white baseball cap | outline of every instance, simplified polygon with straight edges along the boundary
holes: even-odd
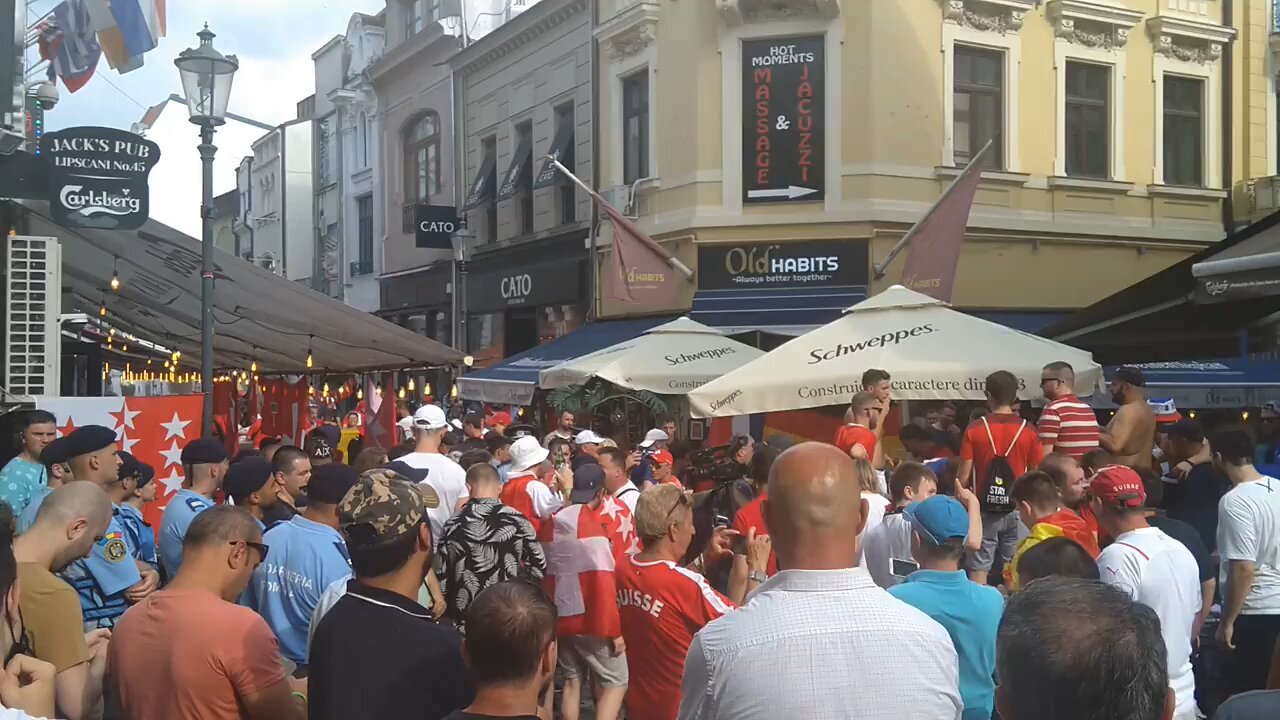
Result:
[[[669,440],[668,434],[663,430],[655,428],[648,431],[639,446],[644,448],[648,448],[652,446],[657,442],[664,442]]]
[[[576,445],[599,444],[605,440],[589,428],[578,433],[574,441]]]
[[[443,409],[436,405],[432,404],[426,404],[421,407],[414,413],[413,420],[413,426],[419,429],[434,430],[442,429],[448,426],[447,418]]]
[[[549,450],[540,445],[537,438],[530,436],[522,436],[514,441],[510,447],[511,459],[511,470],[516,471],[526,471],[543,463],[549,457]]]

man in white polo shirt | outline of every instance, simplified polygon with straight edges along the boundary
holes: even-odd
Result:
[[[1253,465],[1254,444],[1242,429],[1227,429],[1216,434],[1210,442],[1215,467],[1229,477],[1232,488],[1219,500],[1217,538],[1221,566],[1219,584],[1223,599],[1223,612],[1216,639],[1230,652],[1229,692],[1233,694],[1265,688],[1273,650],[1280,632],[1280,480],[1259,473]]]
[[[1191,660],[1192,632],[1202,601],[1198,566],[1193,556],[1183,544],[1148,524],[1144,511],[1146,493],[1140,476],[1132,469],[1122,466],[1108,466],[1097,472],[1090,485],[1093,507],[1102,530],[1115,539],[1098,557],[1101,580],[1126,592],[1135,600],[1152,608],[1159,617],[1162,635],[1166,646],[1169,683],[1175,694],[1174,720],[1195,720],[1197,716],[1194,675]]]

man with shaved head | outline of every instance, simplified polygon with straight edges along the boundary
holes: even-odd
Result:
[[[954,720],[961,717],[957,655],[947,630],[923,613],[891,597],[857,566],[859,536],[868,513],[849,455],[827,444],[801,443],[782,454],[772,467],[764,512],[780,571],[759,587],[746,606],[710,623],[696,635],[686,660],[679,720],[746,720],[824,716],[847,718],[915,717]]]
[[[103,489],[89,482],[72,482],[46,495],[33,525],[14,540],[14,554],[18,564],[18,577],[25,627],[35,658],[53,664],[56,674],[54,680],[57,715],[72,720],[91,717],[101,699],[109,630],[83,631],[84,616],[76,590],[55,575],[73,562],[85,558],[104,536],[112,519],[112,504]]]

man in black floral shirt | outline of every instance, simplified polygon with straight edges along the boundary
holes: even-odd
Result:
[[[539,581],[545,576],[546,564],[542,548],[529,521],[518,511],[501,503],[498,498],[502,485],[497,470],[489,463],[479,463],[469,468],[465,477],[471,498],[459,512],[445,524],[439,546],[444,572],[441,579],[447,607],[444,617],[460,627],[466,610],[480,591],[496,583],[517,578]]]

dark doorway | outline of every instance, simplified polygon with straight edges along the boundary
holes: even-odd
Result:
[[[509,357],[536,346],[539,339],[538,335],[537,312],[535,308],[523,308],[515,310],[508,310],[505,317],[504,340],[504,356]]]

